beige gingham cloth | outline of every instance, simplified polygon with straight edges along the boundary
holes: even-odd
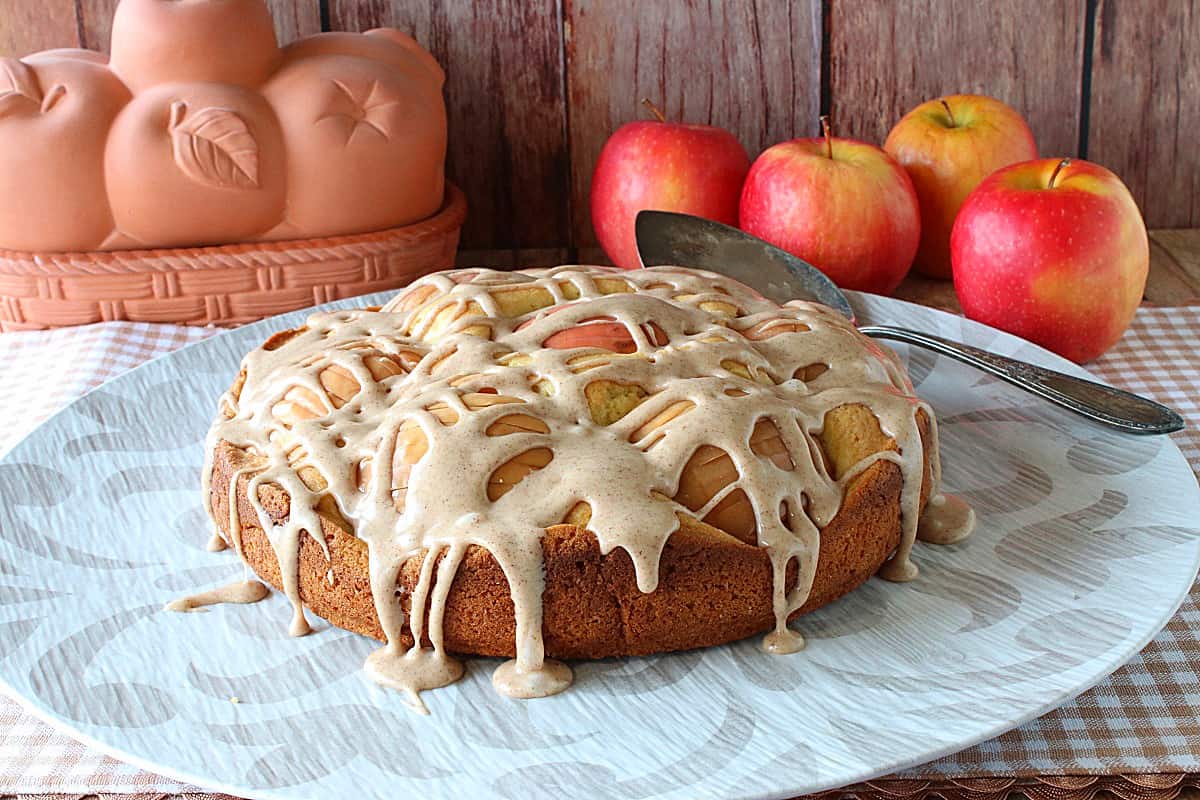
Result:
[[[997,778],[1008,789],[1019,788],[1012,778],[1054,775],[1180,773],[1200,755],[1200,588],[1199,584],[1166,629],[1131,662],[1096,687],[1044,717],[983,744],[909,771],[903,777],[921,780],[877,781],[854,788],[859,797],[913,798],[935,792],[943,796],[999,797],[997,780],[969,782],[962,778]],[[6,373],[0,389],[0,453],[68,401],[109,378],[151,358],[216,333],[211,329],[128,323],[105,323],[63,331],[0,334],[0,368]],[[146,799],[185,793],[192,799],[212,796],[117,761],[56,732],[23,712],[14,702],[0,695],[0,800],[11,795],[124,794]],[[1112,384],[1155,398],[1182,412],[1190,428],[1174,436],[1194,470],[1200,469],[1200,308],[1140,309],[1129,332],[1116,347],[1090,368]],[[1158,796],[1163,776],[1148,776],[1155,789],[1135,779],[1116,794],[1137,797]],[[1073,794],[1045,778],[1042,788],[1058,798]],[[1057,781],[1078,782],[1091,795],[1097,787],[1094,779],[1064,778]],[[1170,796],[1178,792],[1180,780],[1171,778]]]

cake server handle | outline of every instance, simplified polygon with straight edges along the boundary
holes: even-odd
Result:
[[[870,325],[859,327],[860,332],[875,338],[900,341],[928,349],[972,366],[1067,409],[1119,430],[1142,435],[1170,433],[1184,429],[1184,421],[1178,413],[1161,404],[1125,391],[1003,356],[927,333],[891,326]]]

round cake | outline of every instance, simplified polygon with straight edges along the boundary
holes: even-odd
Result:
[[[386,642],[366,663],[372,678],[412,694],[454,681],[463,669],[451,653],[507,657],[493,681],[506,694],[527,697],[551,694],[570,683],[570,669],[553,659],[595,659],[711,646],[765,632],[764,650],[794,653],[804,642],[787,622],[851,591],[874,574],[905,581],[917,573],[909,557],[927,501],[936,491],[939,474],[934,420],[895,356],[827,307],[801,301],[779,306],[725,276],[672,266],[632,271],[570,266],[527,271],[454,270],[423,277],[382,308],[313,314],[302,328],[277,333],[246,357],[208,436],[203,495],[216,527],[214,547],[229,546],[265,581],[284,592],[293,604],[292,634],[308,632],[305,607],[334,625]]]

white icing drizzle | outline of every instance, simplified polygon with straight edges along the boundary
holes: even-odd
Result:
[[[916,412],[933,413],[917,398],[896,357],[826,307],[800,301],[778,307],[737,282],[713,273],[667,267],[627,272],[571,266],[513,273],[478,269],[437,273],[416,282],[381,310],[316,314],[291,338],[277,337],[244,358],[241,388],[226,393],[208,439],[203,492],[211,513],[212,456],[221,440],[249,452],[256,462],[232,477],[228,499],[232,546],[242,555],[236,485],[243,473],[248,479],[248,497],[279,561],[283,588],[294,608],[292,634],[308,632],[298,588],[300,543],[309,534],[328,554],[317,505],[332,503],[368,547],[371,591],[387,644],[368,659],[366,670],[376,682],[402,690],[421,711],[420,691],[456,681],[463,669],[443,648],[443,618],[449,586],[470,544],[489,550],[508,578],[516,617],[515,658],[499,668],[492,679],[497,690],[518,698],[550,695],[570,685],[570,668],[545,658],[542,637],[542,534],[585,503],[602,554],[621,547],[631,557],[640,591],[655,591],[661,550],[685,513],[703,520],[740,488],[752,508],[758,544],[768,552],[773,569],[775,627],[762,644],[770,652],[796,652],[805,642],[786,622],[808,599],[817,566],[820,530],[838,514],[847,484],[876,461],[892,461],[903,473],[901,544],[880,574],[895,580],[916,576],[910,555],[916,535],[925,462]],[[877,452],[834,481],[816,443],[828,411],[846,404],[867,405],[899,449]],[[739,476],[695,510],[677,501],[685,466],[701,444],[724,450]],[[597,380],[641,388],[645,399],[605,426],[595,421],[586,390]],[[427,552],[406,614],[396,588],[404,562]],[[287,519],[274,521],[261,494],[270,486],[287,492]],[[751,442],[767,420],[765,456]],[[797,560],[797,584],[786,591],[787,566]],[[406,628],[415,638],[411,649],[400,646]]]
[[[164,606],[164,610],[185,613],[201,610],[210,605],[227,603],[236,604],[246,604],[258,602],[268,596],[269,590],[265,584],[256,580],[246,580],[236,582],[211,590],[175,599]]]

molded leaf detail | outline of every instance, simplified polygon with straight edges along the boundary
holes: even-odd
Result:
[[[234,110],[217,107],[208,107],[188,116],[185,102],[179,101],[172,104],[169,125],[175,161],[181,170],[196,182],[220,188],[257,188],[259,184],[259,152],[257,143],[244,120]]]
[[[0,63],[0,115],[6,114],[27,103],[39,108],[42,103],[42,94],[33,70],[26,63],[14,58],[1,58]]]

